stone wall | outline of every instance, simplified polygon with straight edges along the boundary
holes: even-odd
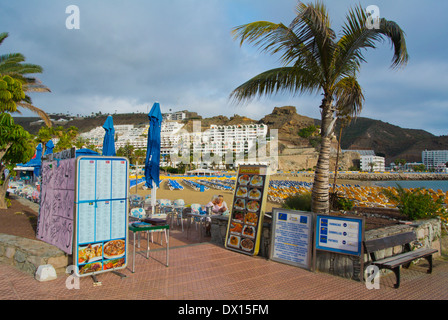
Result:
[[[5,234],[0,234],[0,263],[3,263],[11,265],[33,276],[34,277],[37,270],[40,265],[51,264],[58,274],[65,273],[66,267],[71,264],[71,257],[66,254],[61,250],[54,246],[41,241],[24,238]]]
[[[439,173],[429,173],[421,174],[417,173],[395,172],[372,173],[366,172],[354,172],[338,172],[337,177],[342,180],[370,181],[378,181],[413,180],[448,180],[448,175]],[[299,174],[291,174],[291,176],[298,176],[300,175],[311,178],[314,178],[314,172],[306,172]],[[334,179],[334,173],[330,171],[330,179]]]
[[[435,219],[425,220],[417,221],[412,224],[406,225],[399,225],[366,231],[365,238],[367,240],[389,236],[410,231],[414,231],[417,236],[418,244],[414,248],[424,247],[433,248],[440,251],[433,256],[441,256],[441,225],[439,220]],[[316,267],[317,271],[324,272],[347,278],[358,280],[360,276],[360,267],[361,265],[359,257],[343,255],[340,254],[318,251],[316,255]],[[382,250],[376,253],[377,260],[379,259],[401,253],[404,249],[401,246]],[[370,257],[364,253],[364,263],[368,262]],[[389,272],[386,270],[383,272]]]
[[[439,219],[432,219],[430,220],[424,220],[416,221],[411,224],[404,224],[366,231],[365,236],[366,240],[388,236],[411,231],[415,231],[419,244],[415,247],[426,247],[440,250],[435,256],[440,255],[442,251],[441,224]],[[316,271],[328,273],[347,278],[359,280],[361,263],[360,258],[356,256],[351,256],[321,251],[317,251],[316,258]],[[217,216],[212,217],[211,235],[212,233],[211,242],[224,247],[229,216]],[[263,233],[261,239],[259,256],[269,258],[271,235],[271,222],[269,218],[264,220]],[[403,248],[397,247],[384,250],[378,253],[378,258],[385,257],[400,253]],[[366,253],[364,256],[364,262],[368,261],[369,257]]]

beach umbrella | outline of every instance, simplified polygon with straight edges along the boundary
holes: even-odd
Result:
[[[104,137],[103,144],[103,148],[102,152],[103,156],[116,156],[115,146],[114,141],[115,131],[114,129],[112,116],[109,115],[106,120],[103,126],[106,132]]]
[[[145,163],[145,186],[151,188],[151,203],[154,213],[154,209],[156,202],[156,187],[159,187],[160,182],[159,177],[160,152],[161,140],[161,131],[162,115],[160,109],[160,104],[157,102],[155,102],[148,115],[149,119],[149,123],[150,127],[148,131],[147,150],[146,158]]]
[[[34,155],[29,162],[23,165],[25,167],[34,167],[34,175],[36,176],[40,176],[41,162],[43,148],[42,143],[39,143],[37,147],[36,146],[36,151]]]
[[[53,153],[54,145],[53,141],[50,139],[46,144],[46,149],[44,155],[52,154]]]
[[[83,148],[81,149],[76,150],[75,155],[76,158],[82,156],[99,156],[99,153],[95,151],[90,149]]]

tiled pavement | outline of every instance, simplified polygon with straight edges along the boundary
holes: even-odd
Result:
[[[268,260],[261,257],[253,257],[234,252],[208,242],[200,243],[185,238],[185,234],[173,229],[170,238],[169,267],[165,266],[165,251],[157,244],[151,244],[152,250],[148,261],[143,253],[137,254],[135,274],[131,272],[132,262],[132,250],[130,246],[128,267],[120,271],[127,277],[122,278],[112,273],[99,274],[97,278],[102,284],[95,286],[92,277],[79,278],[79,289],[67,289],[66,281],[73,287],[72,278],[60,274],[56,280],[41,282],[11,266],[0,264],[0,300],[108,300],[112,299],[131,300],[288,300],[448,300],[448,261],[435,259],[433,274],[426,274],[425,261],[408,269],[402,270],[402,281],[400,289],[393,289],[394,275],[381,278],[380,289],[367,289],[364,283],[318,272],[314,272]],[[142,250],[146,245],[146,240],[142,240]]]

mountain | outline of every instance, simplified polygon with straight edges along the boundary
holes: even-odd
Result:
[[[448,150],[448,137],[444,136],[435,136],[427,131],[415,129],[406,129],[382,121],[359,117],[351,122],[347,127],[342,129],[341,148],[356,150],[361,149],[374,150],[376,154],[385,156],[387,165],[397,159],[404,159],[408,162],[422,162],[421,154],[423,150]],[[339,135],[340,126],[337,126],[335,133]]]
[[[355,150],[374,150],[376,154],[385,156],[387,165],[396,159],[401,158],[409,162],[421,162],[421,151],[426,150],[448,150],[448,136],[436,136],[423,130],[401,128],[383,121],[360,117],[355,119],[346,127],[342,131],[341,148]],[[279,146],[282,145],[282,154],[287,155],[302,154],[304,149],[313,150],[309,139],[298,137],[299,130],[313,125],[319,125],[321,121],[298,114],[295,106],[285,106],[283,107],[275,107],[271,113],[258,120],[251,119],[243,116],[235,115],[229,118],[221,115],[203,119],[199,116],[195,119],[183,120],[186,130],[191,132],[193,127],[193,120],[201,121],[202,130],[209,128],[210,124],[227,125],[259,123],[265,124],[271,129],[279,129]],[[66,128],[73,126],[77,127],[80,133],[89,131],[104,124],[107,115],[99,115],[83,118],[72,118],[62,115],[51,115],[52,119],[59,120],[54,122],[54,126],[62,126]],[[113,114],[114,125],[130,124],[138,126],[148,124],[148,115],[143,113],[131,113],[127,114]],[[36,134],[42,125],[37,117],[15,117],[14,121],[32,134]],[[339,124],[337,124],[335,131],[336,136],[339,136]],[[313,154],[310,150],[308,154]]]

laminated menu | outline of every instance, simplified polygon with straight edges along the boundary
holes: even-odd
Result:
[[[127,158],[117,157],[93,156],[83,156],[77,158],[76,163],[75,204],[73,254],[76,269],[75,273],[79,276],[87,276],[93,274],[111,271],[125,268],[127,263],[128,219],[128,190],[129,186],[128,169],[129,164]]]
[[[229,249],[250,255],[257,255],[258,253],[263,221],[264,211],[267,195],[267,189],[269,182],[269,178],[267,172],[267,166],[263,165],[243,165],[239,167],[234,194],[233,203],[228,226],[225,246]]]

